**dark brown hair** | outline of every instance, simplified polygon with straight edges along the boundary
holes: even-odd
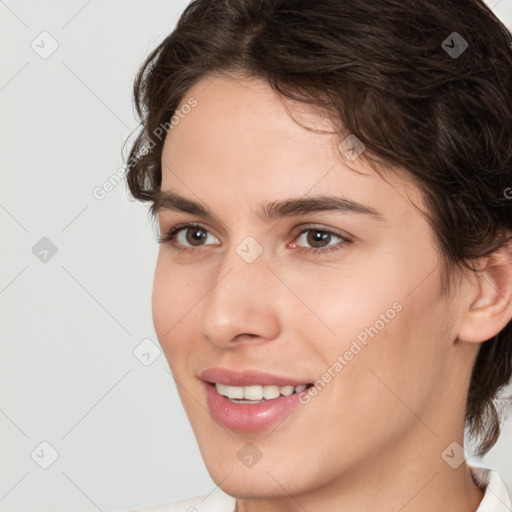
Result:
[[[365,145],[364,157],[369,160],[405,170],[422,191],[445,270],[454,265],[471,268],[470,261],[492,253],[510,239],[512,231],[512,150],[512,35],[481,0],[199,0],[189,3],[173,32],[149,55],[139,71],[134,86],[135,106],[143,127],[129,150],[127,181],[133,198],[154,203],[161,185],[161,159],[163,143],[172,118],[190,87],[207,74],[230,73],[265,79],[281,95],[331,112],[343,131],[356,135]],[[482,456],[496,443],[501,428],[497,396],[512,376],[512,322],[497,335],[481,344],[473,370],[466,405],[466,425],[471,438],[480,441],[474,454]]]

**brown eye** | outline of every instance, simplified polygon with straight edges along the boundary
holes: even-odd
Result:
[[[301,231],[293,244],[297,251],[301,253],[312,254],[317,254],[319,255],[333,251],[340,250],[351,243],[349,238],[328,229],[311,226]]]
[[[312,247],[316,248],[320,248],[328,245],[331,240],[331,234],[325,231],[314,229],[312,229],[307,232],[308,234],[306,238],[307,243]]]
[[[159,242],[162,243],[168,244],[178,251],[185,250],[193,250],[196,248],[211,245],[220,245],[220,241],[207,229],[201,225],[189,224],[184,224],[173,228],[164,236],[160,237]]]
[[[197,246],[202,245],[203,241],[207,239],[207,231],[201,228],[193,227],[195,228],[186,228],[182,230],[186,233],[185,238],[188,243],[193,246]]]

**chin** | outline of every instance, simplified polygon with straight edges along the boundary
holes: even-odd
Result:
[[[322,473],[322,463],[315,471],[314,464],[302,464],[304,471],[298,471],[298,461],[293,459],[289,452],[284,452],[272,458],[267,457],[265,462],[263,458],[252,467],[246,467],[235,457],[217,454],[204,458],[205,464],[208,472],[213,481],[227,494],[237,498],[272,498],[288,496],[288,494],[297,495],[311,491],[322,485],[321,479],[328,479],[328,475]]]

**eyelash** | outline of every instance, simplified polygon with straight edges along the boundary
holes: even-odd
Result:
[[[297,247],[296,250],[300,253],[304,253],[310,255],[323,254],[342,249],[339,245],[344,246],[350,244],[351,240],[333,231],[316,226],[307,226],[299,232],[295,239],[297,239],[304,233],[311,231],[318,231],[325,234],[334,235],[342,240],[337,244],[323,248]],[[158,241],[159,244],[169,244],[173,250],[184,253],[202,251],[201,246],[195,247],[180,247],[174,243],[176,236],[180,231],[193,228],[199,229],[210,233],[206,227],[200,224],[192,223],[186,223],[173,226],[164,236],[159,236]]]

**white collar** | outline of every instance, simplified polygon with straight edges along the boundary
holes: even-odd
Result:
[[[509,512],[512,510],[511,499],[507,487],[496,470],[489,468],[472,464],[468,464],[473,478],[476,484],[484,490],[484,496],[478,508],[475,512]]]

